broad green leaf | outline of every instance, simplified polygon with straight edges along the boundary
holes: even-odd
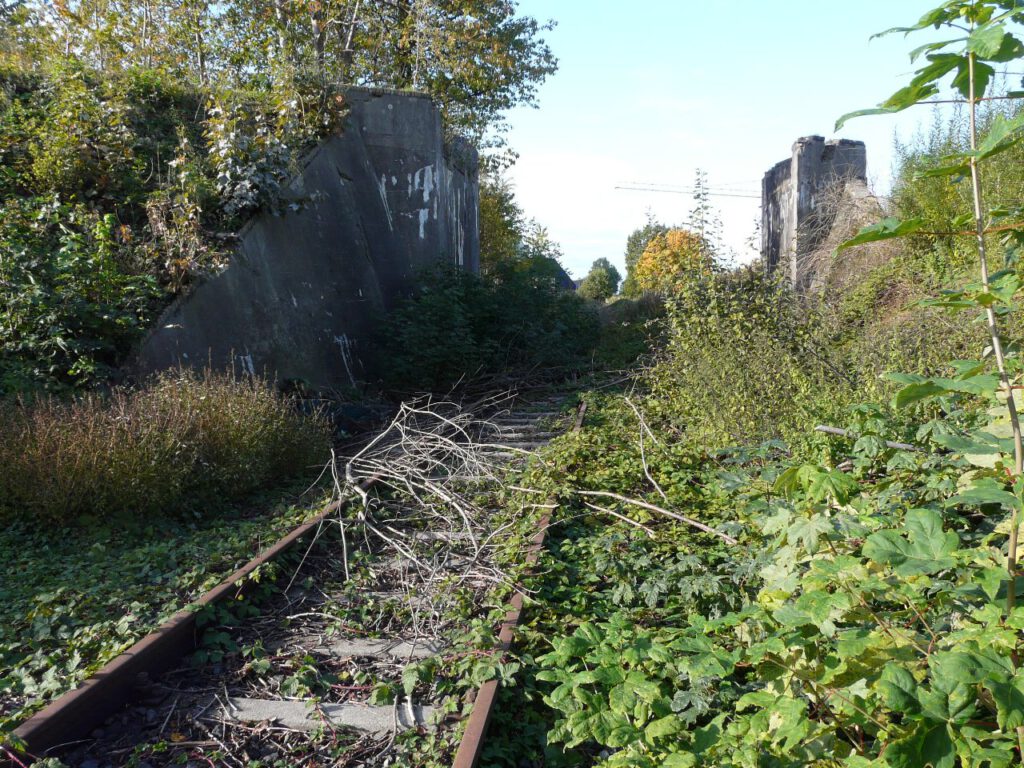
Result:
[[[1002,483],[992,478],[982,478],[974,481],[970,488],[947,500],[947,506],[959,504],[976,506],[977,505],[993,503],[1002,505],[1011,509],[1016,508],[1021,509],[1021,501],[1016,495],[1006,490]]]
[[[883,757],[890,768],[954,768],[956,761],[955,747],[947,732],[945,723],[921,722],[910,736],[890,743],[883,753]]]
[[[974,88],[975,98],[982,98],[987,91],[988,85],[995,74],[994,67],[976,60],[974,68]],[[970,98],[970,71],[966,61],[963,61],[959,67],[957,73],[952,82],[953,87],[966,99]]]
[[[611,747],[624,747],[637,738],[638,732],[630,723],[626,716],[617,712],[603,711],[589,718],[588,723],[592,737],[600,744]]]
[[[859,117],[892,114],[902,111],[903,108],[883,107],[861,109],[843,114],[836,122],[834,128],[835,131],[839,131],[845,124],[851,120]]]
[[[914,179],[919,179],[938,178],[948,176],[964,177],[970,173],[970,165],[968,160],[963,160],[956,157],[942,159],[943,164],[923,170],[916,171],[914,174]]]
[[[937,435],[933,437],[933,441],[953,452],[962,455],[974,466],[993,468],[1006,454],[1012,454],[1013,450],[1012,440],[1000,439],[984,432],[979,432],[969,436],[949,435]]]
[[[677,733],[683,730],[683,724],[681,719],[676,715],[669,715],[653,721],[647,725],[644,732],[646,737],[652,740],[658,738],[669,736]]]
[[[997,54],[1002,47],[1007,33],[1002,25],[987,25],[974,30],[969,36],[967,42],[967,50],[979,57],[986,59]]]
[[[944,4],[925,13],[914,26],[894,27],[872,35],[871,39],[897,33],[903,33],[904,35],[931,27],[937,29],[944,24],[959,21],[959,15],[957,9],[948,7]]]
[[[998,724],[1003,731],[1011,731],[1024,725],[1024,678],[1018,675],[1013,680],[995,681],[987,681],[983,684],[991,693],[996,704]]]
[[[661,764],[662,768],[693,768],[696,764],[696,758],[693,754],[687,753],[671,753],[665,757]]]
[[[918,383],[911,384],[899,390],[895,396],[893,402],[895,408],[900,409],[917,402],[941,395],[945,394],[949,391],[940,385],[930,381],[926,381]]]
[[[810,478],[807,489],[811,498],[822,501],[830,498],[840,504],[847,504],[851,497],[859,491],[859,485],[854,478],[840,470],[817,471]]]
[[[910,60],[912,64],[924,53],[940,50],[955,42],[961,42],[967,38],[958,38],[949,40],[929,43],[924,44],[912,50],[910,54]]]
[[[905,668],[892,662],[884,668],[876,687],[888,707],[896,712],[907,714],[916,714],[921,710],[917,697],[917,682],[911,673]]]
[[[792,544],[800,544],[807,553],[813,554],[817,552],[819,538],[833,530],[833,524],[826,515],[818,514],[807,518],[799,516],[787,530],[787,540]]]
[[[995,117],[987,133],[973,156],[980,160],[993,156],[1012,147],[1021,140],[1021,132],[1024,127],[1024,111],[1010,118],[1000,114]]]
[[[631,713],[637,702],[637,697],[631,686],[625,684],[614,687],[609,694],[609,704],[612,710],[621,714],[626,714]]]
[[[912,106],[939,93],[939,89],[930,79],[923,82],[913,83],[898,90],[879,106],[883,108],[902,110]]]
[[[956,54],[934,54],[928,56],[929,64],[918,71],[911,82],[911,86],[917,88],[934,82],[958,67],[961,63],[966,61],[964,57]]]
[[[956,561],[950,556],[958,549],[959,539],[957,533],[944,531],[942,518],[930,509],[912,509],[907,512],[904,529],[880,531],[868,537],[863,548],[863,555],[876,562],[893,566],[898,574],[905,576],[920,574],[933,574],[954,566]]]
[[[1024,44],[1016,37],[1012,34],[1007,33],[1004,37],[1000,48],[993,55],[986,57],[988,61],[1003,63],[1024,57]],[[1019,92],[1010,91],[1006,95],[1011,98],[1019,98]]]
[[[888,217],[872,225],[864,227],[852,238],[844,242],[837,247],[836,252],[858,245],[911,235],[923,229],[924,225],[923,219],[918,218],[903,220],[893,217]]]
[[[928,378],[889,374],[888,379],[902,383],[908,381],[912,381],[897,393],[894,399],[894,406],[899,409],[919,401],[940,395],[953,394],[989,395],[995,394],[1001,383],[998,375],[992,374],[978,375],[963,379],[955,379],[939,377]]]

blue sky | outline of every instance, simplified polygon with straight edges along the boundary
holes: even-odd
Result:
[[[870,179],[883,194],[889,186],[894,134],[907,138],[932,120],[929,107],[918,107],[900,115],[855,119],[836,135],[832,125],[842,113],[877,104],[906,82],[912,70],[907,53],[928,37],[895,35],[868,41],[873,32],[912,23],[937,2],[912,0],[777,0],[768,3],[755,0],[639,0],[629,3],[600,0],[520,0],[520,12],[559,23],[546,37],[560,62],[559,71],[540,88],[539,108],[511,111],[509,141],[521,157],[508,174],[528,215],[545,225],[564,249],[564,265],[577,277],[584,275],[594,259],[605,256],[621,266],[626,236],[644,222],[646,208],[667,223],[682,221],[693,204],[691,196],[617,191],[615,185],[635,181],[667,185],[691,185],[697,167],[708,173],[711,187],[759,192],[761,176],[775,163],[789,156],[791,145],[800,136],[815,134],[866,141]],[[745,262],[754,256],[745,246],[759,212],[759,200],[713,197],[726,228],[725,240]]]

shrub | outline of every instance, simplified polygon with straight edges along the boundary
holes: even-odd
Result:
[[[204,512],[205,505],[233,499],[298,474],[326,459],[327,439],[323,422],[317,417],[302,417],[263,380],[208,372],[201,374],[183,371],[163,374],[140,391],[117,390],[106,398],[93,393],[69,402],[48,398],[31,403],[21,400],[0,403],[0,426],[6,438],[0,446],[0,463],[6,468],[0,479],[0,512],[25,512],[49,522],[72,523],[83,517],[143,520],[152,515]]]
[[[731,273],[699,276],[678,286],[667,302],[667,326],[664,348],[657,363],[646,376],[652,395],[652,402],[671,425],[686,432],[692,442],[705,448],[754,443],[777,437],[789,438],[807,434],[808,424],[850,401],[855,391],[839,357],[829,351],[828,341],[813,312],[803,311],[793,299],[754,268]]]
[[[54,385],[87,384],[105,376],[146,327],[161,294],[154,279],[131,270],[133,246],[123,238],[112,215],[100,216],[83,205],[15,198],[0,204],[0,292],[5,297],[0,308],[0,392],[26,388],[30,383]]]
[[[483,278],[452,267],[437,268],[422,275],[416,293],[393,311],[383,325],[377,346],[380,357],[378,365],[389,388],[445,389],[461,379],[486,373],[519,372],[538,367],[565,369],[584,365],[599,336],[599,323],[596,311],[573,293],[558,288],[553,262],[545,259],[528,259],[496,265],[492,274]]]

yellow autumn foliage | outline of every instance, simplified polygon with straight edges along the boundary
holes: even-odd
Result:
[[[684,229],[672,229],[652,239],[638,260],[635,269],[635,279],[637,287],[641,292],[669,292],[681,284],[699,275],[708,275],[712,270],[713,261],[710,248],[698,234]]]

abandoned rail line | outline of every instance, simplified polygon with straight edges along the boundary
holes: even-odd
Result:
[[[390,424],[352,453],[331,463],[336,496],[327,506],[186,609],[16,729],[26,751],[9,758],[13,766],[54,755],[70,766],[238,765],[389,765],[420,736],[459,768],[472,768],[477,764],[523,600],[513,582],[537,560],[553,504],[539,495],[512,513],[501,509],[500,497],[509,476],[528,465],[553,437],[581,427],[585,406],[567,412],[570,396],[564,392],[518,402],[506,395],[483,398],[471,406],[429,401],[402,405]]]

